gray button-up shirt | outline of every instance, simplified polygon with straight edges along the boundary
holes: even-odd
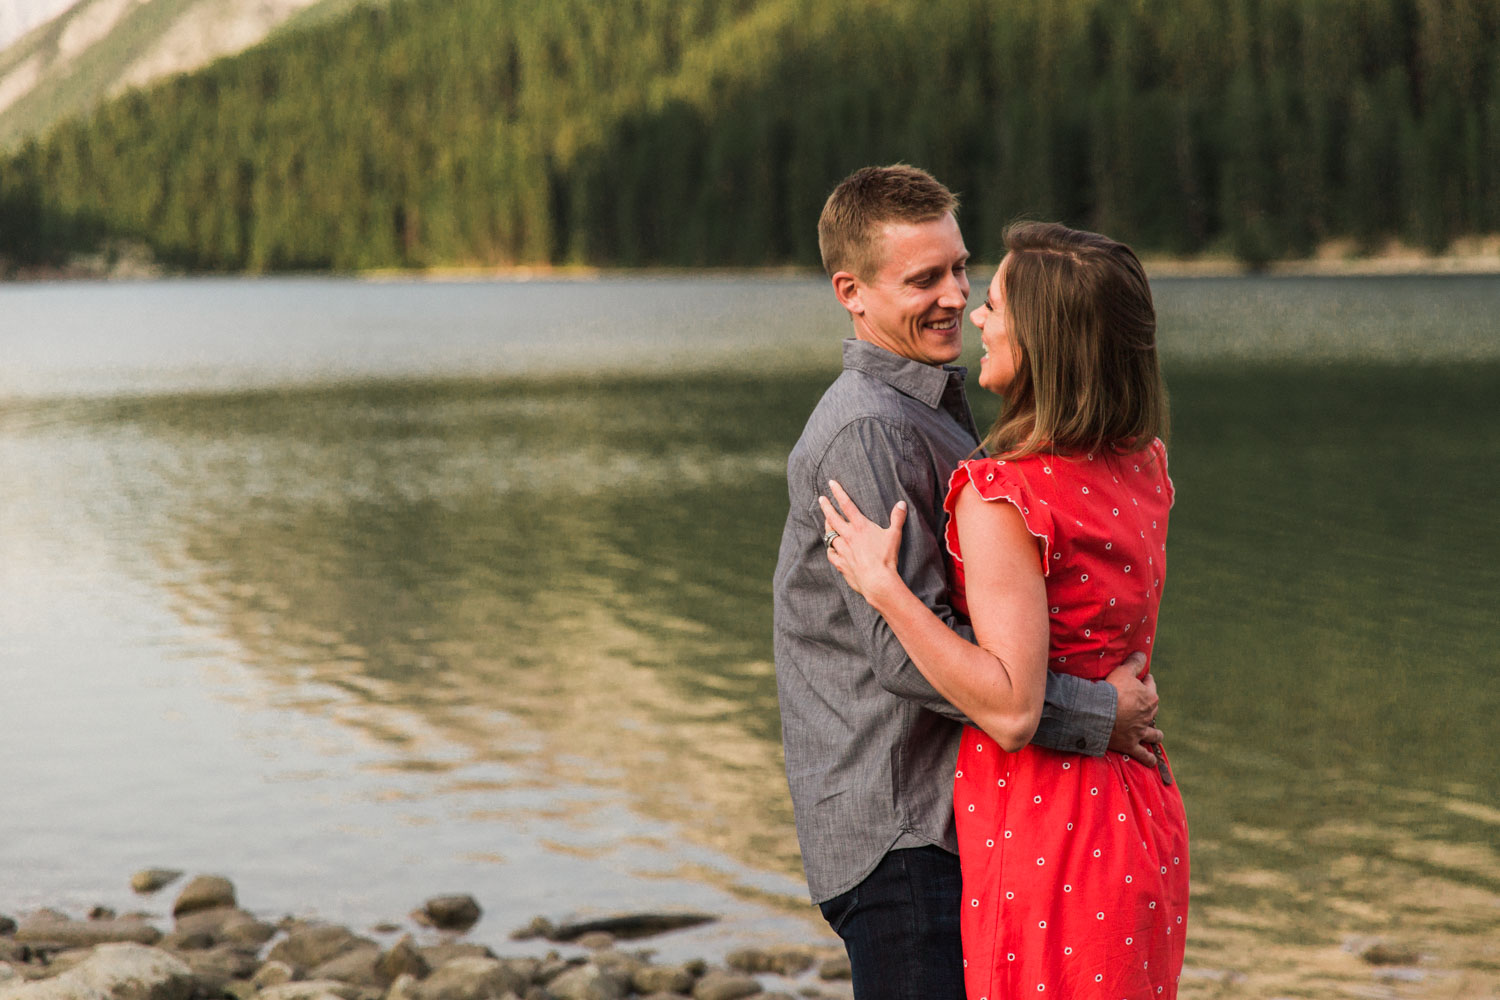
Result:
[[[823,902],[859,884],[889,850],[931,844],[957,852],[952,806],[953,773],[964,716],[940,697],[914,666],[888,626],[827,562],[823,545],[823,518],[816,501],[829,479],[838,479],[863,513],[884,525],[898,500],[909,504],[900,557],[901,574],[916,595],[967,639],[973,633],[950,606],[943,546],[945,496],[952,469],[977,448],[978,437],[963,389],[965,368],[926,365],[852,338],[843,343],[844,370],[817,404],[788,460],[789,511],[774,579],[774,644],[786,767],[807,880],[813,902]],[[1051,748],[1096,755],[1104,753],[1113,727],[1116,697],[1112,685],[1049,673],[1044,715],[1034,742]]]

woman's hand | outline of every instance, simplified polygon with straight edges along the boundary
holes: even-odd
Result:
[[[825,520],[825,531],[835,533],[825,545],[829,561],[853,589],[878,609],[878,600],[893,587],[905,587],[898,573],[898,558],[903,527],[907,512],[905,501],[899,502],[891,512],[890,527],[883,529],[862,514],[838,482],[830,479],[829,488],[838,504],[837,509],[827,497],[818,497]]]

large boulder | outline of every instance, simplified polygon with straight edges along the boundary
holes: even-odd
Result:
[[[420,986],[419,993],[423,1000],[498,1000],[509,994],[522,995],[530,984],[524,977],[499,960],[491,958],[457,958],[432,972]]]
[[[387,984],[380,977],[376,966],[382,955],[378,946],[358,946],[312,968],[307,978],[336,980],[364,987],[383,987]]]
[[[546,989],[557,1000],[620,1000],[628,994],[628,976],[623,982],[620,976],[593,964],[586,964],[568,970],[551,981]]]
[[[191,968],[165,951],[134,943],[110,943],[97,946],[88,958],[57,976],[32,982],[0,984],[0,1000],[191,1000],[198,986]]]
[[[256,1000],[357,1000],[361,992],[359,988],[333,980],[306,980],[287,983],[262,989],[256,995]]]
[[[197,911],[223,907],[235,907],[237,903],[235,889],[232,883],[225,877],[205,875],[196,877],[185,886],[174,903],[173,916],[180,917],[185,914]]]
[[[322,924],[318,925],[300,925],[289,932],[287,937],[273,945],[266,958],[286,963],[303,974],[347,952],[360,948],[379,948],[376,942],[355,935],[348,928],[338,925]]]

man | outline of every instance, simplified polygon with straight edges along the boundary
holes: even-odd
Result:
[[[978,435],[962,389],[966,369],[952,366],[962,349],[961,321],[968,300],[967,253],[955,218],[956,197],[924,171],[902,165],[860,169],[834,189],[819,221],[820,250],[838,302],[849,312],[855,337],[844,342],[844,369],[813,412],[787,463],[790,506],[774,581],[775,652],[787,771],[810,894],[850,953],[856,1000],[964,998],[959,929],[961,885],[952,812],[953,769],[964,718],[926,683],[889,629],[827,562],[818,497],[835,478],[867,516],[882,517],[903,499],[909,507],[900,556],[901,573],[914,592],[967,639],[973,635],[948,605],[943,549],[944,499],[951,471],[978,447]],[[1154,766],[1156,690],[1135,678],[1145,660],[1134,656],[1102,683],[1049,674],[1046,705],[1035,744],[1094,756],[1112,748]]]

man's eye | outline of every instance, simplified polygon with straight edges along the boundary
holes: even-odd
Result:
[[[967,266],[965,263],[961,263],[954,266],[954,272],[958,274],[962,274],[967,272]]]

